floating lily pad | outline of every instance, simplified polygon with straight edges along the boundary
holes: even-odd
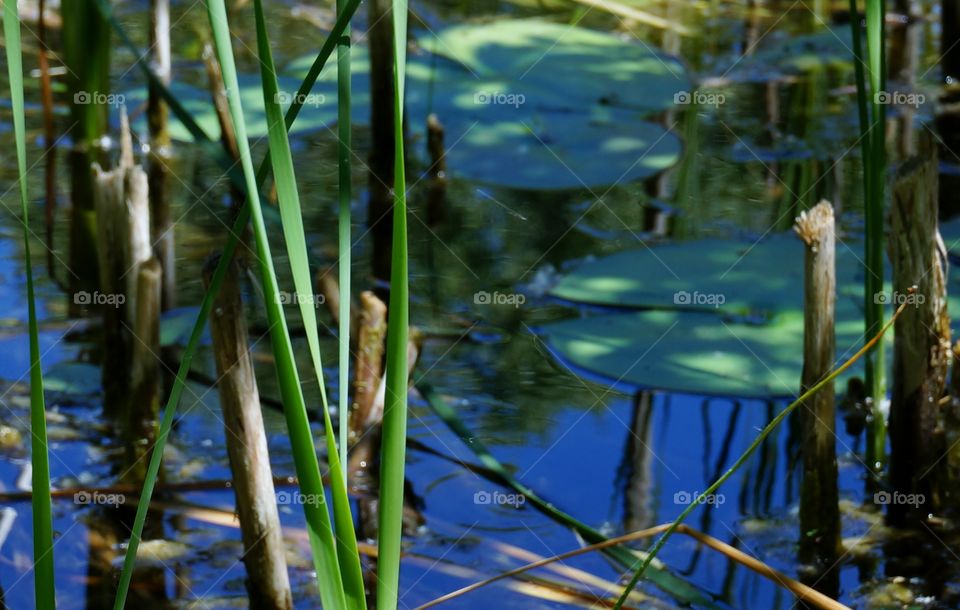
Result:
[[[220,139],[220,125],[209,90],[179,82],[171,83],[171,91],[207,135],[216,141]],[[336,119],[336,89],[318,85],[305,100],[305,107],[291,129],[292,133],[314,131],[333,124]],[[248,137],[253,138],[265,137],[268,131],[260,75],[242,75],[238,78]],[[288,77],[280,77],[278,98],[284,110],[289,106],[302,81]],[[147,97],[146,86],[123,92],[124,103],[131,114],[145,108]],[[176,140],[188,142],[194,140],[186,128],[171,112],[169,128],[171,137]],[[144,112],[138,112],[133,128],[140,130],[146,129]]]
[[[44,388],[48,391],[74,396],[88,396],[98,394],[101,389],[101,370],[98,366],[84,362],[66,361],[57,363],[44,372]]]
[[[551,291],[552,296],[575,302],[604,306],[661,309],[702,310],[741,315],[774,312],[803,307],[803,268],[804,246],[798,237],[784,233],[757,243],[709,239],[628,250],[585,262],[557,283]],[[862,274],[856,254],[838,243],[838,284],[843,294],[862,289]]]
[[[777,39],[773,37],[763,42],[760,50],[742,60],[731,72],[730,76],[736,80],[748,82],[765,82],[777,77],[802,75],[809,72],[830,70],[841,71],[853,69],[852,35],[849,26],[833,28],[828,28],[816,33]]]
[[[798,394],[802,367],[803,317],[801,312],[785,312],[764,325],[731,320],[707,313],[667,311],[643,311],[596,316],[547,324],[543,330],[552,353],[562,361],[611,381],[637,388],[685,392],[714,396],[732,396],[744,398],[768,398],[791,397]],[[863,319],[846,312],[838,315],[837,334],[838,363],[852,355],[862,344]]]
[[[596,103],[653,112],[673,106],[675,94],[690,90],[691,84],[682,63],[676,58],[652,48],[629,35],[620,36],[579,27],[533,19],[520,19],[454,26],[420,37],[420,44],[427,49],[455,60],[468,67],[476,80],[499,79],[514,83],[514,93],[522,91],[523,87],[552,92],[558,103],[573,109]]]
[[[521,189],[560,189],[595,188],[647,178],[675,164],[683,150],[679,138],[656,125],[640,121],[610,122],[593,122],[584,117],[566,114],[528,117],[492,122],[477,122],[448,131],[449,141],[457,143],[448,149],[447,162],[451,175],[484,183],[501,185]]]
[[[422,140],[428,113],[436,113],[444,127],[449,175],[479,182],[523,189],[596,188],[649,177],[676,163],[681,152],[680,139],[656,125],[642,121],[644,114],[672,105],[674,93],[690,86],[682,66],[674,59],[611,35],[538,21],[521,21],[479,26],[460,26],[443,30],[438,37],[420,41],[428,51],[408,56],[406,111],[409,126]],[[352,111],[358,122],[369,120],[369,56],[366,47],[355,47],[352,53],[353,89]],[[524,54],[551,49],[528,73],[514,57],[519,44]],[[334,90],[337,64],[331,60],[317,82],[320,90]],[[314,58],[305,56],[290,63],[284,73],[304,77]],[[462,36],[470,38],[468,55],[452,53],[449,42]],[[493,70],[477,61],[499,57],[506,63]],[[549,70],[559,56],[565,67],[547,77],[541,70]],[[597,65],[596,53],[621,48]],[[525,32],[520,38],[498,34],[502,27],[511,32]],[[602,92],[608,89],[627,96],[617,98]]]

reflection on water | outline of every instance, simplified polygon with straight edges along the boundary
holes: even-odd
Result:
[[[443,223],[426,226],[426,182],[410,193],[412,321],[429,332],[419,366],[475,433],[519,478],[562,509],[611,536],[671,519],[727,467],[783,405],[617,390],[578,377],[554,362],[534,331],[540,323],[581,313],[543,297],[552,277],[578,260],[672,238],[752,236],[789,229],[797,212],[826,197],[836,204],[843,233],[861,228],[859,162],[849,66],[831,65],[803,73],[779,73],[777,52],[741,60],[835,22],[825,3],[672,3],[647,8],[677,23],[704,29],[697,37],[626,22],[601,11],[519,0],[515,3],[438,1],[414,6],[418,19],[433,28],[468,15],[543,15],[605,30],[628,28],[635,36],[677,55],[724,100],[722,104],[677,106],[659,119],[685,141],[680,164],[658,178],[596,191],[518,192],[452,180]],[[579,546],[578,538],[526,504],[487,501],[506,490],[420,448],[409,451],[408,483],[423,502],[424,523],[408,541],[401,602],[408,608],[523,562],[505,554],[501,542],[547,557]],[[232,521],[233,491],[219,487],[159,493],[147,535],[155,539],[136,579],[134,607],[245,607],[246,599],[239,532]],[[862,509],[864,467],[857,455],[859,439],[843,434],[839,446],[845,536],[851,550],[840,573],[841,601],[857,608],[915,602],[926,607],[955,607],[960,561],[938,540],[898,540],[888,535],[877,513]],[[797,435],[790,421],[689,523],[790,575],[796,575]],[[111,601],[121,543],[132,516],[129,509],[84,505],[69,497],[54,500],[60,608],[103,608]],[[200,302],[200,263],[224,234],[225,189],[216,166],[182,146],[174,163],[180,305]],[[55,488],[113,485],[123,450],[99,419],[99,397],[50,393],[51,464]],[[0,424],[27,433],[24,379],[27,368],[23,272],[17,220],[8,207],[0,231]],[[165,462],[165,485],[229,478],[215,391],[196,381],[186,392]],[[664,563],[716,598],[722,608],[792,608],[796,600],[778,586],[679,536],[661,553]],[[320,130],[295,141],[312,254],[322,269],[336,260],[334,133]],[[91,319],[69,318],[65,266],[55,263],[56,278],[38,278],[45,368],[65,362],[98,362],[99,350]],[[9,501],[17,515],[0,548],[0,588],[8,608],[32,607],[30,513],[28,501]],[[313,607],[317,598],[298,506],[284,506],[280,517],[289,528],[291,576],[297,607]],[[473,463],[475,457],[421,400],[413,399],[409,435],[435,452]],[[280,61],[316,46],[317,28],[284,5],[270,7]],[[938,31],[920,22],[903,71],[928,86],[937,79]],[[554,608],[565,604],[505,591],[495,584],[454,602],[457,607]],[[16,491],[30,460],[22,443],[0,444],[0,491]],[[281,415],[269,409],[266,418],[275,475],[293,473]],[[184,79],[202,81],[202,62],[191,55],[197,33],[188,27],[174,30],[174,47],[185,52]],[[620,574],[599,555],[586,555],[564,563],[615,582]],[[362,239],[356,246],[356,286],[369,286],[369,242]],[[474,298],[478,292],[524,295],[523,305],[487,305]],[[257,360],[264,395],[278,396],[268,357]],[[916,122],[898,120],[896,147],[905,154]],[[60,213],[55,231],[58,257],[65,257],[67,214]],[[143,20],[142,6],[124,5],[122,19],[130,26]],[[0,164],[0,185],[13,185],[13,161]],[[206,351],[194,367],[211,377],[215,369]],[[40,213],[32,215],[34,240],[45,234]],[[43,193],[42,172],[33,172],[30,192]],[[669,608],[672,600],[652,587],[643,588]],[[366,187],[366,171],[357,166],[356,185]],[[240,64],[254,70],[254,57],[241,53]],[[368,146],[369,133],[358,130],[357,146]],[[61,203],[65,203],[66,179],[58,178]],[[3,129],[0,139],[8,150],[13,136]],[[324,353],[336,354],[335,341],[328,337]],[[39,111],[32,111],[27,124],[39,126]],[[253,48],[252,27],[240,35]]]

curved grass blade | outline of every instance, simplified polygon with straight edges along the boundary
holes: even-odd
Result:
[[[741,467],[764,442],[767,437],[799,406],[828,384],[833,383],[836,378],[862,357],[869,353],[893,324],[907,306],[906,302],[901,304],[889,321],[858,352],[785,408],[773,418],[728,470],[703,492],[704,496],[712,495]],[[632,576],[614,607],[614,610],[621,608],[643,574],[670,537],[680,525],[701,503],[693,502],[688,505],[670,525],[653,546],[644,561]]]
[[[608,540],[600,532],[557,508],[511,474],[492,454],[487,448],[428,383],[418,379],[416,386],[433,411],[463,442],[477,457],[485,468],[499,479],[499,483],[508,486],[524,496],[527,502],[558,523],[575,531],[590,544],[602,544]],[[706,607],[715,607],[712,601],[693,585],[672,573],[661,564],[657,563],[651,569],[650,582],[680,602]],[[634,570],[645,555],[618,545],[604,548],[602,552],[626,570]]]
[[[209,289],[204,295],[197,318],[186,346],[166,404],[144,483],[122,569],[114,610],[122,610],[125,604],[146,517],[159,472],[166,441],[169,435],[180,398],[215,297],[250,216],[251,205],[249,196],[238,214],[213,275]],[[293,124],[305,98],[303,92],[312,90],[314,84],[335,46],[333,42],[357,9],[361,0],[350,0],[348,7],[335,25],[328,40],[323,46],[285,117],[286,129]],[[108,18],[123,40],[129,41],[119,24],[110,16],[109,7],[104,5],[102,0],[95,0],[101,11],[107,11]],[[137,63],[154,83],[166,92],[164,97],[169,97],[169,92],[152,72],[146,63],[139,59]],[[269,159],[265,158],[261,164],[256,183],[258,187],[262,185],[270,167]],[[178,118],[186,125],[195,124],[189,114],[177,114]],[[224,164],[227,169],[234,164],[222,155],[221,148],[216,146],[218,157],[226,160]],[[137,58],[143,57],[131,43],[129,47]],[[240,188],[245,189],[246,185],[241,179]],[[171,103],[171,110],[175,112],[175,106]]]
[[[349,608],[365,608],[365,590],[344,471],[339,460],[324,380],[315,303],[308,258],[305,233],[291,150],[279,101],[278,81],[268,38],[261,0],[254,0],[258,47],[265,107],[268,121],[268,140],[286,247],[295,285],[296,298],[303,321],[312,362],[320,390],[330,473],[336,532],[337,554],[343,586]],[[309,427],[300,433],[310,437]],[[307,422],[305,410],[303,424]]]
[[[251,218],[273,350],[295,466],[302,494],[311,500],[303,505],[322,604],[328,608],[348,608],[334,535],[329,514],[320,470],[286,321],[262,210],[257,192],[256,180],[246,128],[225,5],[223,0],[211,0],[206,3],[216,51],[222,72],[245,180],[251,206]]]
[[[409,323],[406,196],[404,156],[403,117],[407,35],[407,1],[393,0],[392,9],[394,48],[394,76],[395,176],[390,291],[388,314],[385,397],[382,431],[378,544],[378,581],[377,594],[378,606],[384,610],[395,610],[399,599],[399,579],[404,492],[408,386],[408,358],[407,354]]]
[[[53,544],[53,534],[49,462],[38,328],[29,239],[25,122],[23,75],[19,16],[16,1],[6,1],[4,5],[4,31],[16,146],[19,194],[21,202],[28,312],[30,365],[31,456],[32,474],[32,507],[35,599],[36,607],[41,610],[52,610],[56,607]]]
[[[338,243],[339,253],[338,276],[340,301],[338,305],[339,326],[338,330],[339,344],[339,396],[338,400],[340,461],[347,478],[347,466],[349,397],[349,375],[350,353],[352,245],[351,236],[352,165],[351,102],[351,64],[350,51],[351,45],[350,32],[347,28],[339,40],[337,58],[338,100],[338,168],[339,197],[338,220]],[[346,0],[337,0],[336,7],[338,14],[343,14],[347,6]]]

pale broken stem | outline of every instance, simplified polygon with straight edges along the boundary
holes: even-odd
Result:
[[[667,531],[672,528],[696,540],[700,543],[724,555],[728,558],[769,579],[811,605],[824,610],[851,610],[847,606],[783,574],[757,559],[709,535],[682,524],[674,528],[674,524],[663,524],[634,532],[536,561],[483,580],[447,594],[418,607],[414,610],[423,610],[451,600],[492,583],[573,557],[636,540],[648,538]]]

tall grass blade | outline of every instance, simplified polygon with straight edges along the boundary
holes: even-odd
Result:
[[[384,610],[395,610],[398,602],[406,443],[408,385],[408,370],[407,353],[409,320],[406,197],[403,130],[403,119],[407,34],[407,1],[393,0],[392,9],[394,48],[394,79],[395,173],[392,248],[386,360],[386,388],[382,430],[378,547],[378,582],[377,593],[378,607]]]
[[[209,0],[207,7],[214,43],[224,80],[231,117],[234,127],[251,210],[251,218],[273,350],[295,466],[301,491],[308,500],[303,506],[322,603],[326,608],[348,608],[337,555],[336,543],[328,510],[320,470],[286,321],[282,308],[280,291],[274,267],[263,214],[257,194],[257,186],[239,91],[238,77],[232,49],[226,10],[223,0]]]
[[[352,169],[351,156],[352,152],[351,99],[351,49],[350,32],[348,28],[340,38],[337,55],[338,101],[338,162],[339,184],[338,235],[339,258],[338,277],[340,301],[338,306],[339,316],[339,396],[338,400],[340,461],[346,478],[348,439],[350,342],[351,314],[351,294],[352,248],[351,231]],[[337,13],[342,15],[347,6],[346,0],[336,0]]]
[[[309,266],[305,233],[291,150],[279,101],[278,81],[268,38],[261,0],[255,0],[254,4],[261,75],[268,126],[268,137],[270,154],[279,203],[284,238],[294,280],[296,298],[303,321],[312,362],[321,394],[322,410],[328,454],[336,531],[337,553],[344,590],[349,608],[365,608],[365,592],[349,498],[347,492],[345,477],[338,454],[324,380],[315,303]]]
[[[874,336],[883,325],[883,302],[875,297],[884,289],[884,222],[886,170],[885,131],[886,103],[880,98],[886,93],[884,29],[885,12],[884,0],[866,0],[867,44],[871,98],[871,121],[869,131],[869,153],[864,160],[867,184],[865,195],[866,255],[865,292],[865,337]],[[881,406],[886,397],[885,363],[884,350],[880,349],[867,356],[865,369],[867,387],[872,399],[873,415],[871,419],[867,445],[868,463],[876,470],[885,459],[886,427]]]
[[[250,216],[251,204],[248,196],[233,225],[208,289],[202,301],[199,313],[187,343],[166,405],[152,453],[125,557],[114,608],[120,610],[124,607],[132,577],[136,556],[152,495],[158,476],[164,449],[185,384],[214,300]],[[214,144],[142,58],[146,57],[132,43],[104,0],[96,0],[97,4],[129,50],[138,58],[137,63],[150,82],[155,84],[169,104],[171,111],[190,131],[199,142],[212,144],[208,149],[227,171],[234,163],[225,157],[220,146]],[[359,6],[360,0],[350,0],[346,9],[334,26],[286,114],[285,123],[287,130],[293,124],[302,106],[305,94],[311,90],[335,46],[335,41]],[[257,186],[262,186],[270,167],[269,159],[264,159],[257,174]],[[246,189],[245,178],[234,173],[230,176],[241,189]]]
[[[44,389],[39,344],[39,337],[29,239],[28,216],[29,204],[27,186],[24,90],[19,16],[16,1],[6,1],[4,5],[4,30],[16,147],[19,194],[21,202],[28,312],[30,365],[31,452],[32,478],[32,503],[35,603],[39,610],[52,610],[56,607],[53,545],[53,534],[49,462],[45,415]]]

